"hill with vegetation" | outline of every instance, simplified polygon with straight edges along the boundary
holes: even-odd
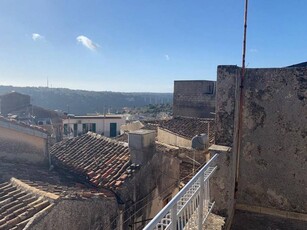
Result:
[[[119,92],[103,91],[99,92],[95,91],[75,90],[64,88],[31,87],[0,86],[0,95],[14,91],[20,93],[29,95],[31,98],[31,104],[53,110],[59,110],[78,115],[83,115],[87,113],[105,113],[109,112],[116,113],[116,112],[121,113],[124,107],[132,108],[145,106],[152,104],[172,104],[173,93],[129,93]]]

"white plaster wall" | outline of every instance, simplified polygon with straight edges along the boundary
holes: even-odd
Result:
[[[81,132],[82,132],[82,124],[95,123],[96,125],[96,133],[101,134],[103,134],[108,137],[110,136],[110,123],[117,123],[117,136],[120,132],[120,127],[126,123],[124,122],[126,122],[124,117],[118,118],[112,118],[107,117],[103,118],[99,118],[95,119],[91,118],[84,118],[80,119],[78,118],[74,118],[64,119],[63,121],[63,125],[66,124],[68,124],[71,129],[73,130],[73,128],[74,124],[78,124],[78,133]]]
[[[167,131],[160,128],[158,128],[158,135],[157,137],[158,141],[163,143],[175,146],[188,148],[192,146],[192,144],[191,140],[181,137],[173,133]]]

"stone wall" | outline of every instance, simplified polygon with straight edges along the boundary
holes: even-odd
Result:
[[[48,163],[47,150],[47,134],[42,133],[42,136],[35,135],[31,135],[17,130],[6,128],[0,126],[0,160],[19,162],[23,163],[46,164]]]
[[[293,212],[307,213],[307,202],[306,198],[307,190],[306,172],[307,162],[307,68],[272,68],[268,69],[247,69],[243,90],[244,94],[241,149],[239,159],[239,172],[237,202],[243,204],[264,207]],[[233,138],[235,106],[236,84],[240,71],[237,66],[218,66],[217,116],[217,144],[231,143]]]
[[[134,178],[126,183],[118,192],[121,198],[125,202],[124,223],[124,229],[129,229],[129,225],[133,225],[138,229],[143,226],[143,227],[148,223],[148,219],[153,218],[163,207],[164,203],[167,198],[171,198],[178,192],[179,180],[179,168],[180,164],[179,160],[165,153],[156,153],[148,164],[144,164],[140,169],[135,172]]]
[[[217,80],[216,89],[217,93],[216,98],[216,131],[215,140],[216,144],[228,146],[233,146],[234,124],[235,112],[236,98],[236,94],[237,86],[239,82],[238,80],[240,76],[240,69],[235,66],[219,66],[217,70]]]
[[[215,116],[210,112],[215,112],[215,81],[205,81],[199,80],[201,81],[175,81],[174,84],[173,112],[174,116],[196,117],[201,118],[210,118]]]
[[[216,161],[217,168],[215,173],[210,181],[210,196],[215,203],[213,209],[213,213],[217,214],[225,218],[225,229],[228,229],[231,223],[234,214],[235,196],[234,198],[235,186],[235,170],[233,170],[235,167],[235,157],[233,152],[231,148],[226,146],[212,145],[209,149],[210,154],[212,158],[216,154],[218,154],[218,157]]]
[[[72,229],[76,230],[91,229],[118,229],[118,207],[116,200],[111,198],[104,198],[102,199],[97,197],[97,199],[93,199],[95,198],[80,200],[62,199],[52,208],[50,212],[46,213],[42,216],[38,217],[34,222],[28,224],[25,229],[38,230],[44,229],[45,230],[51,230],[56,229],[61,230]],[[117,221],[113,221],[116,219]]]

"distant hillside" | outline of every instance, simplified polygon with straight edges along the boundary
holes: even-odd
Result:
[[[87,113],[94,113],[96,112],[101,113],[109,111],[114,112],[120,111],[124,107],[138,107],[150,104],[155,104],[172,103],[173,93],[127,93],[103,91],[102,92],[79,90],[72,90],[64,88],[31,87],[25,87],[3,86],[0,85],[0,95],[14,91],[31,96],[31,104],[39,106],[48,109],[56,110],[56,109],[79,115]]]

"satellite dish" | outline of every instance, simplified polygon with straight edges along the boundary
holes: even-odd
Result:
[[[209,139],[207,134],[200,134],[198,135],[193,137],[192,140],[192,148],[198,150],[204,150],[208,148],[209,146]]]

